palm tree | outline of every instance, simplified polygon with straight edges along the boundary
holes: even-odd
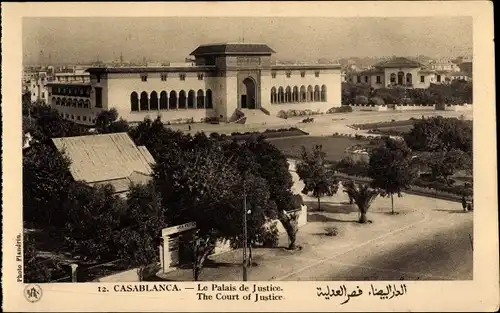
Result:
[[[356,185],[355,183],[348,183],[344,185],[345,191],[354,201],[358,207],[360,214],[359,223],[365,223],[368,221],[366,216],[367,212],[375,198],[380,194],[379,190],[371,188],[368,184],[360,184]]]

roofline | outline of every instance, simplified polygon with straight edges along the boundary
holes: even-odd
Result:
[[[82,86],[91,86],[91,83],[89,82],[80,82],[82,83],[76,82],[50,82],[44,85],[49,86],[63,86],[67,85]]]
[[[216,56],[225,55],[258,55],[269,56],[276,52],[272,51],[274,52],[214,52],[198,53],[194,54],[194,50],[193,52],[188,55],[195,56],[203,56],[218,55]]]
[[[323,65],[319,64],[301,65],[290,65],[282,64],[284,65],[279,64],[281,65],[271,65],[271,70],[288,70],[286,69],[293,70],[308,70],[335,69],[341,69],[341,65],[339,64],[329,64]]]
[[[193,72],[208,71],[212,71],[216,70],[216,66],[197,66],[175,67],[165,66],[163,67],[100,67],[88,68],[85,72],[92,73],[128,73],[156,73],[179,72]]]

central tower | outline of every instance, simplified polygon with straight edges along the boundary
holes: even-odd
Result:
[[[224,43],[218,44],[201,45],[190,54],[195,57],[195,63],[199,66],[214,66],[212,88],[217,92],[216,109],[220,117],[226,119],[233,114],[236,109],[259,109],[261,102],[261,85],[262,75],[269,75],[271,64],[271,55],[276,52],[265,44],[251,43]]]

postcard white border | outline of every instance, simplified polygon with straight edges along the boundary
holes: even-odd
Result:
[[[496,170],[494,55],[493,37],[493,4],[487,1],[425,2],[415,1],[405,2],[301,2],[166,3],[2,3],[2,69],[3,171],[3,306],[5,311],[274,311],[450,311],[493,311],[498,309],[499,299],[498,220],[498,209]],[[22,69],[22,54],[21,17],[58,17],[95,17],[200,16],[309,16],[336,17],[473,16],[474,66],[474,189],[475,196],[474,229],[474,280],[450,282],[405,282],[411,292],[397,300],[385,301],[365,299],[341,306],[334,302],[321,299],[316,296],[317,282],[272,282],[285,290],[286,301],[268,302],[257,307],[243,302],[213,301],[196,301],[194,295],[187,292],[163,294],[138,293],[134,294],[96,293],[96,284],[41,284],[44,294],[42,300],[36,303],[27,302],[23,294],[24,284],[16,283],[15,236],[22,233],[21,138],[21,97],[19,91]],[[345,282],[347,286],[369,286],[369,282]],[[194,284],[181,282],[178,286]]]

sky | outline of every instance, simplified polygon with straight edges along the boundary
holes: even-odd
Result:
[[[356,57],[408,56],[425,55],[433,58],[454,57],[465,55],[472,55],[472,19],[468,17],[416,17],[394,18],[368,17],[350,18],[328,17],[279,17],[275,18],[259,17],[127,17],[123,18],[79,17],[32,18],[23,18],[23,59],[25,64],[38,63],[54,62],[83,63],[97,61],[118,60],[121,52],[126,61],[142,61],[144,57],[149,62],[182,62],[198,45],[219,42],[251,42],[266,43],[277,52],[274,57],[281,60],[313,61],[322,58],[333,60],[341,58]]]

